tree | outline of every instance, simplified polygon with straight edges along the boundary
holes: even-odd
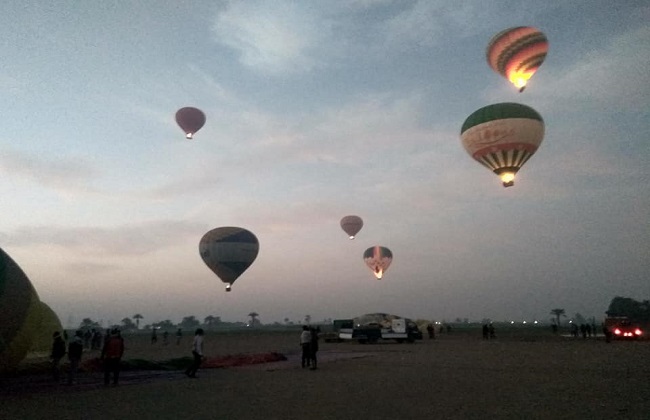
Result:
[[[251,312],[247,315],[251,318],[250,325],[253,326],[254,326],[259,323],[259,320],[256,318],[260,315],[259,314],[255,312]]]
[[[153,328],[159,328],[163,330],[167,330],[174,329],[175,325],[169,320],[163,320],[165,321],[161,321],[154,323],[152,323],[151,326]]]
[[[214,316],[210,315],[204,318],[204,324],[208,326],[212,326],[213,324],[217,324],[221,323],[221,318],[217,316]]]
[[[84,318],[80,324],[79,329],[85,330],[86,329],[91,329],[93,328],[98,329],[102,327],[96,322],[89,318]]]
[[[285,324],[288,325],[289,325],[290,321],[291,320],[287,317],[285,317],[284,320]]]
[[[200,325],[200,322],[194,317],[196,316],[185,316],[179,325],[184,329],[192,330]]]
[[[142,318],[143,320],[143,316],[141,314],[137,313],[131,318],[135,319],[136,325],[136,329],[139,329],[139,323]]]
[[[311,319],[311,315],[307,314],[309,315],[305,315],[304,321],[305,319],[305,324],[310,325]]]
[[[133,323],[133,321],[129,318],[127,317],[123,319],[122,318],[121,325],[122,323],[121,328],[125,331],[136,329],[137,329],[137,325]]]
[[[562,316],[566,317],[565,312],[565,310],[560,308],[556,308],[551,310],[550,313],[551,314],[555,316],[556,323],[558,326],[559,328],[560,324],[560,317]]]
[[[575,321],[578,325],[587,324],[587,322],[583,315],[579,314],[581,313],[577,313],[574,315],[574,319]]]

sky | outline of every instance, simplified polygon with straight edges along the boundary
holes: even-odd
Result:
[[[614,296],[650,299],[650,6],[647,2],[502,0],[497,2],[436,0],[211,1],[47,2],[28,0],[7,4],[0,18],[2,125],[0,138],[0,246],[22,267],[42,300],[52,307],[67,327],[87,317],[109,324],[140,312],[144,323],[212,315],[227,321],[245,321],[253,310],[263,323],[352,317],[377,311],[424,319],[548,320],[552,309],[601,318]],[[534,108],[544,117],[546,134],[538,151],[519,173],[514,188],[503,188],[498,178],[464,152],[459,136],[462,123],[474,110],[498,102],[518,102]],[[546,33],[550,47],[545,61],[522,94],[487,65],[484,48],[495,33],[512,26],[534,26]],[[254,232],[260,243],[259,256],[228,292],[199,256],[198,242],[206,231],[221,226],[239,226]],[[191,142],[185,139],[173,116],[184,105],[203,109],[208,121]],[[383,280],[377,281],[361,259],[366,247],[387,246],[395,257]],[[365,226],[352,242],[340,228],[339,219],[349,214],[362,216]]]

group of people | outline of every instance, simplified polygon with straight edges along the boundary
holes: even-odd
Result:
[[[301,364],[303,369],[307,367],[312,370],[317,370],[317,357],[320,328],[319,327],[311,328],[305,324],[302,328],[300,339],[300,344],[302,352]]]
[[[482,333],[483,339],[487,340],[488,339],[492,339],[496,338],[494,325],[490,322],[489,324],[487,323],[483,324],[482,329]]]
[[[59,331],[53,332],[53,341],[50,355],[52,378],[57,384],[60,380],[61,368],[61,361],[67,353],[68,356],[69,366],[66,384],[71,385],[74,383],[81,360],[86,341],[86,334],[79,329],[67,344]],[[104,384],[109,386],[111,374],[113,378],[113,385],[118,385],[121,359],[124,352],[124,341],[120,333],[119,329],[115,328],[105,337],[103,346],[101,346],[101,360],[103,361],[104,375]],[[95,337],[94,333],[91,337]]]
[[[578,326],[577,323],[571,322],[571,335],[576,338],[580,335],[585,339],[589,337],[591,339],[593,333],[594,337],[596,334],[596,325],[591,325],[587,323],[583,323]]]
[[[157,342],[157,328],[153,326],[152,331],[151,340],[151,344],[156,344]],[[179,345],[181,341],[182,335],[182,329],[178,328],[175,335],[176,335],[176,344]],[[162,335],[163,337],[163,345],[167,345],[169,343],[168,339],[169,337],[169,333],[165,330]]]

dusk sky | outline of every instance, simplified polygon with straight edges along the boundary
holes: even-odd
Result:
[[[42,300],[50,305],[67,327],[86,317],[114,323],[140,312],[144,323],[212,315],[227,321],[245,321],[250,311],[259,313],[261,322],[351,317],[377,311],[424,319],[548,320],[553,307],[601,319],[613,296],[650,299],[650,6],[647,1],[370,1],[161,1],[88,2],[27,0],[5,4],[0,19],[2,126],[0,133],[0,246],[23,268]],[[513,188],[502,188],[499,178],[467,155],[460,141],[461,124],[476,109],[498,102],[518,102],[536,109],[545,120],[546,134],[538,151],[519,173]],[[512,26],[537,26],[550,42],[548,57],[522,94],[487,65],[484,48],[495,33]],[[218,226],[240,226],[253,232],[261,242],[257,261],[236,281],[230,294],[202,261],[197,246],[204,233]],[[176,110],[187,105],[203,109],[208,121],[191,141],[173,121]],[[382,280],[376,281],[361,256],[373,244],[390,248],[395,259]],[[366,225],[352,242],[338,224],[349,213],[361,216]]]

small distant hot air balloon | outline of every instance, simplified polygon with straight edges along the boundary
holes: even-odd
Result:
[[[491,170],[501,178],[504,187],[514,186],[514,179],[517,172],[530,158],[536,151],[543,140],[544,132],[544,122],[539,113],[530,107],[516,103],[498,103],[481,108],[470,115],[463,124],[461,130],[461,137],[462,143],[467,152],[476,160]]]
[[[392,252],[388,248],[381,246],[374,246],[369,248],[364,252],[363,257],[366,264],[373,272],[377,279],[381,279],[385,271],[387,270],[391,263],[393,258]]]
[[[206,121],[206,116],[201,110],[193,107],[185,107],[177,110],[175,117],[176,121],[179,126],[186,134],[186,139],[192,139],[194,134],[203,127]]]
[[[199,245],[199,251],[202,258],[205,263],[226,285],[226,291],[230,291],[232,285],[240,275],[244,273],[257,257],[259,249],[259,243],[255,235],[249,231],[245,229],[237,227],[220,227],[209,231],[201,239]]]
[[[360,231],[363,226],[363,220],[358,216],[353,215],[349,215],[342,218],[340,222],[341,228],[349,235],[349,239],[354,239],[356,234]]]
[[[507,79],[523,93],[527,82],[535,73],[544,61],[548,51],[548,41],[544,33],[533,27],[522,27],[510,28],[502,31],[497,34],[489,41],[486,53],[488,63],[493,70]]]

